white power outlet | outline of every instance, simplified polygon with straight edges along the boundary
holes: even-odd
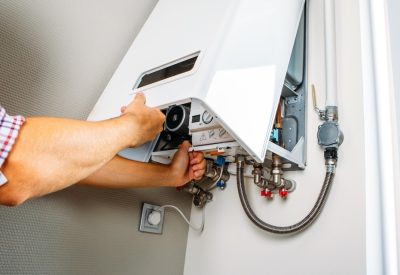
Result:
[[[143,203],[140,222],[139,229],[139,231],[143,232],[159,234],[162,234],[163,223],[164,219],[164,208],[159,209],[160,207],[161,206],[144,203]]]

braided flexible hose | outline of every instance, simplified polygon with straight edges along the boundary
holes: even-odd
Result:
[[[243,208],[246,214],[252,222],[262,229],[269,232],[277,234],[286,234],[297,233],[303,230],[312,223],[316,220],[326,202],[333,180],[334,176],[334,172],[327,172],[325,178],[324,182],[317,200],[313,207],[306,217],[297,223],[292,225],[286,226],[277,226],[269,224],[263,221],[255,214],[250,205],[246,193],[244,183],[244,168],[237,165],[237,184],[239,195],[240,200]]]

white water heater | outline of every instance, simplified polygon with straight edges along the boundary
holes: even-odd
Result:
[[[305,0],[160,0],[146,22],[117,69],[88,118],[93,121],[120,116],[120,107],[129,103],[137,91],[143,91],[147,99],[147,105],[163,109],[172,119],[166,122],[166,130],[176,131],[174,135],[162,133],[157,139],[139,148],[129,149],[122,154],[128,158],[144,161],[154,158],[165,156],[176,149],[175,134],[190,138],[195,149],[208,152],[212,155],[224,154],[227,158],[240,150],[248,154],[258,162],[264,162],[267,150],[278,151],[288,159],[300,166],[304,165],[304,161],[298,153],[299,145],[289,150],[269,143],[276,111],[288,71],[288,67],[303,10]],[[188,123],[189,132],[180,132],[181,123]]]

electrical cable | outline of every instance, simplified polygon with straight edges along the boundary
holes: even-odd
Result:
[[[202,212],[202,221],[200,226],[196,226],[192,224],[189,220],[179,208],[173,205],[163,205],[156,209],[157,210],[168,208],[169,208],[173,209],[179,213],[184,220],[192,229],[201,233],[203,231],[205,223],[205,207],[203,207]]]

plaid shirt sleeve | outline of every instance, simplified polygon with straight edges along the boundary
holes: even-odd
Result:
[[[10,116],[6,113],[5,109],[0,106],[0,168],[7,158],[18,135],[18,133],[25,120],[24,116]]]

